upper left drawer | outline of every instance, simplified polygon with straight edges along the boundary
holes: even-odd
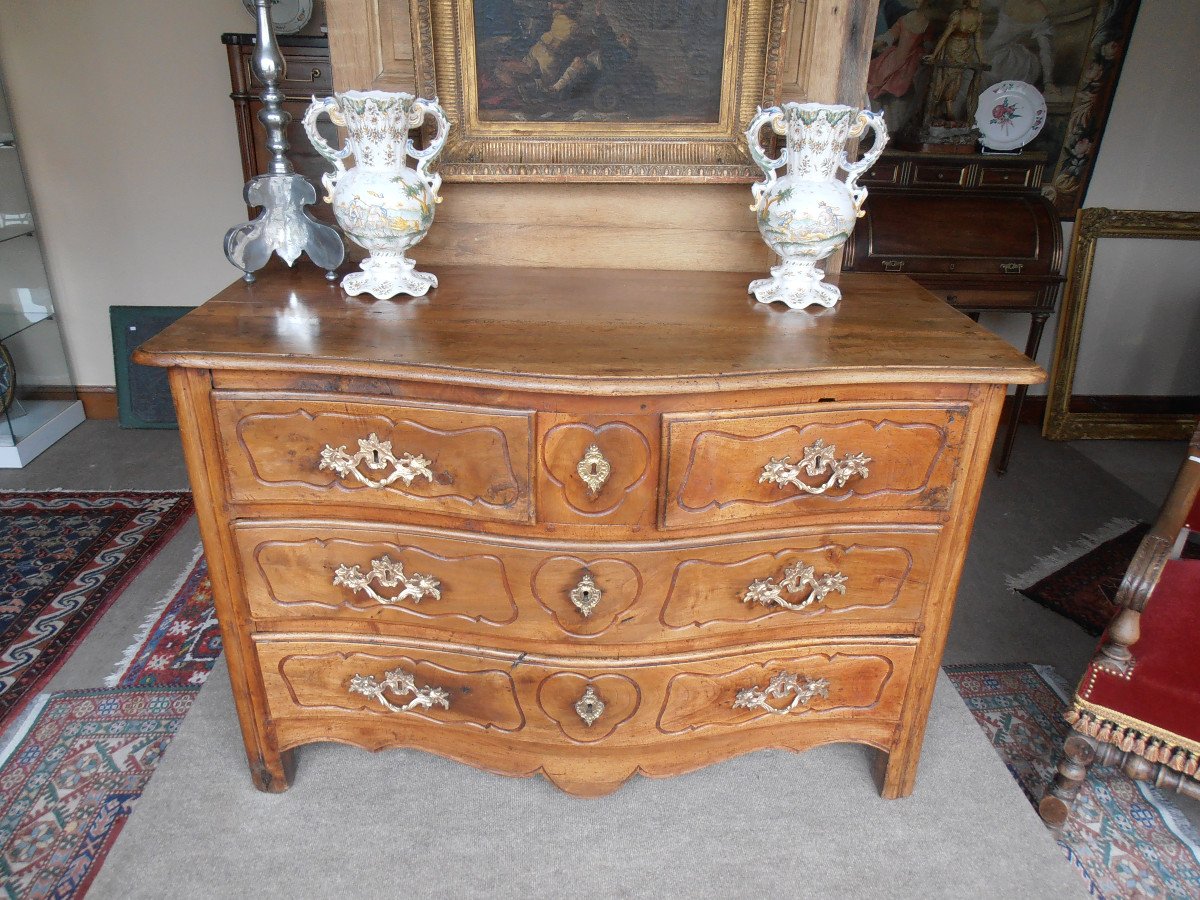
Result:
[[[415,511],[429,514],[526,523],[534,520],[531,498],[533,412],[384,400],[365,397],[333,398],[299,395],[268,399],[235,393],[216,393],[213,402],[225,463],[230,497],[234,502],[269,503],[336,504]]]

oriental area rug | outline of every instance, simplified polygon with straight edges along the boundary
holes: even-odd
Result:
[[[194,507],[189,492],[22,492],[0,494],[0,732],[20,711],[24,703],[48,681],[129,582],[189,517]]]
[[[1067,547],[1057,548],[1049,555],[1038,560],[1029,571],[1006,579],[1010,589],[1074,621],[1091,634],[1100,635],[1118,612],[1115,598],[1126,571],[1142,539],[1150,529],[1148,524],[1126,519],[1115,519],[1096,532],[1086,535]],[[1200,545],[1189,543],[1183,546],[1182,557],[1200,558]]]
[[[1056,842],[1085,882],[1092,896],[1112,898],[1136,897],[1187,898],[1200,896],[1200,839],[1188,820],[1154,787],[1132,780],[1116,767],[1093,767]],[[1054,772],[1068,727],[1062,716],[1071,691],[1051,667],[1024,664],[948,666],[944,669],[1035,809]]]
[[[203,558],[198,558],[148,618],[104,688],[42,694],[32,701],[0,750],[0,897],[83,897],[221,652],[221,642],[212,606],[211,586]]]

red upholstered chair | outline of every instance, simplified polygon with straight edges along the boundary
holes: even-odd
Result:
[[[1122,607],[1103,637],[1098,652],[1086,669],[1065,717],[1073,729],[1064,743],[1064,756],[1039,808],[1043,821],[1056,828],[1064,823],[1092,764],[1120,765],[1128,775],[1200,800],[1200,559],[1180,559],[1181,548],[1192,532],[1200,532],[1200,426],[1192,436],[1188,455],[1152,530],[1144,538],[1123,579],[1115,602]]]

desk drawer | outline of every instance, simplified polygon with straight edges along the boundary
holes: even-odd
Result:
[[[880,406],[833,403],[716,418],[674,414],[664,417],[667,469],[663,527],[711,526],[723,522],[826,516],[842,517],[902,510],[947,510],[957,470],[967,407],[930,405]]]
[[[421,745],[421,736],[445,731],[470,733],[482,740],[502,736],[519,752],[519,744],[640,747],[673,741],[686,734],[736,734],[796,727],[801,722],[897,722],[917,642],[904,640],[844,642],[705,655],[688,660],[644,658],[587,660],[558,658],[343,639],[294,641],[266,639],[257,644],[269,708],[274,721],[306,717],[349,738],[368,737],[371,745]]]
[[[489,538],[463,533],[318,523],[243,523],[234,528],[249,609],[261,628],[292,628],[286,620],[321,621],[328,627],[444,639],[459,635],[523,647],[533,644],[616,645],[708,642],[712,645],[815,634],[832,635],[915,633],[922,615],[941,531],[928,527],[847,530],[836,533],[774,533],[756,539],[610,544],[569,544]]]
[[[346,505],[387,510],[405,510],[478,519],[520,522],[532,522],[531,482],[533,413],[438,404],[401,403],[362,397],[287,396],[273,399],[219,393],[213,396],[231,500],[240,503],[293,503],[307,506]]]

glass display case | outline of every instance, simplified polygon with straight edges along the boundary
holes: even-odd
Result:
[[[76,396],[52,300],[21,164],[18,140],[8,113],[7,101],[0,84],[0,468],[21,468],[83,420],[83,407]]]

